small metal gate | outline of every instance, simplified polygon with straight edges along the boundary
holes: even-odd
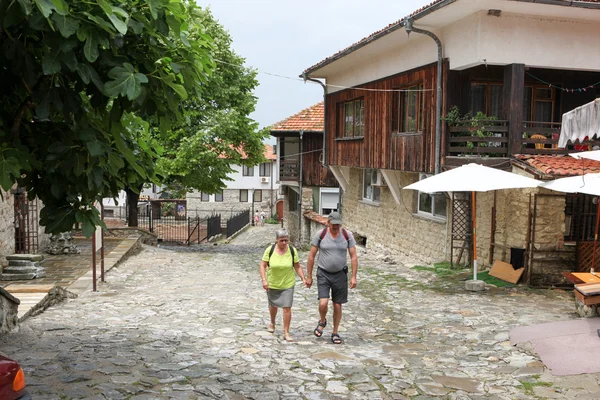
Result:
[[[14,195],[14,217],[15,239],[15,253],[20,254],[33,254],[37,253],[39,249],[38,230],[38,200],[28,201],[26,192],[20,189]]]
[[[472,233],[471,216],[471,198],[468,193],[456,192],[452,192],[452,219],[451,250],[450,258],[453,265],[460,265],[466,251],[465,263],[471,263],[471,237]]]

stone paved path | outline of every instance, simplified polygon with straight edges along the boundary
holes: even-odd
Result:
[[[142,252],[110,271],[99,293],[87,292],[23,323],[20,332],[0,339],[0,349],[22,362],[35,399],[399,399],[600,399],[599,374],[554,378],[535,354],[508,344],[508,332],[512,327],[575,318],[571,295],[545,291],[513,290],[490,290],[484,293],[465,293],[462,282],[435,278],[428,272],[416,272],[399,263],[391,264],[361,249],[358,288],[351,292],[342,323],[345,345],[330,344],[328,326],[321,340],[311,334],[317,320],[315,289],[296,288],[292,330],[296,343],[284,343],[280,324],[274,335],[266,332],[268,320],[265,295],[257,271],[258,262],[276,227],[252,227],[228,244],[193,247],[145,248]]]

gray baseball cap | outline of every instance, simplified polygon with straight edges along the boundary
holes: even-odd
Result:
[[[342,223],[342,218],[339,212],[333,212],[329,214],[328,219],[330,223],[335,225],[337,224],[341,225]]]

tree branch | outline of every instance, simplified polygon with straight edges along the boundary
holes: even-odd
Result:
[[[15,119],[11,128],[11,134],[13,138],[18,139],[19,137],[21,123],[27,111],[34,107],[35,103],[31,100],[29,95],[26,100],[21,105],[19,109],[16,114]]]

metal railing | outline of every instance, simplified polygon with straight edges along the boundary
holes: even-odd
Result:
[[[228,238],[243,228],[250,223],[250,210],[246,210],[229,219],[227,222],[227,227],[226,232]]]

